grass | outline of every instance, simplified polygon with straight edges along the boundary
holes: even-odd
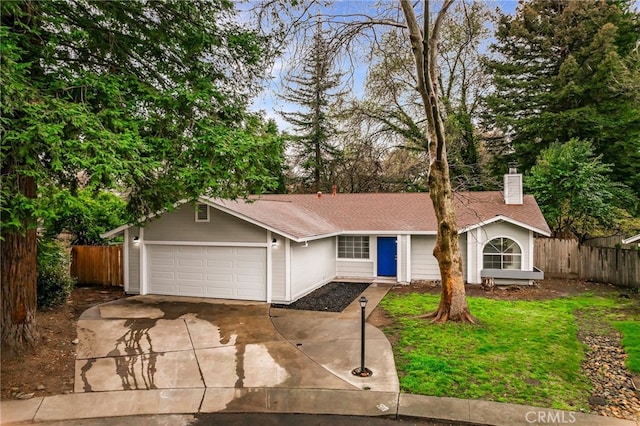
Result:
[[[394,349],[402,390],[410,393],[515,403],[571,410],[588,409],[589,382],[581,373],[581,364],[585,355],[585,346],[577,339],[576,311],[595,308],[606,312],[617,309],[620,302],[614,298],[606,298],[587,295],[541,301],[504,301],[468,297],[471,313],[480,321],[480,325],[451,324],[435,325],[416,317],[437,307],[440,296],[416,293],[401,295],[389,293],[380,304],[392,316],[395,325],[385,331],[396,339]],[[634,369],[638,367],[635,363],[640,355],[640,321],[617,321],[617,325],[625,337],[625,347],[638,349],[634,356],[629,355]]]
[[[635,373],[640,373],[640,320],[636,321],[617,321],[613,322],[614,327],[620,331],[623,337],[622,344],[628,356],[626,360],[626,365],[629,370]]]

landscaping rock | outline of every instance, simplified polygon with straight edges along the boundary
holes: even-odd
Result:
[[[32,398],[34,395],[34,393],[21,393],[17,395],[16,394],[16,398],[20,400],[24,400]]]
[[[591,380],[593,387],[589,402],[592,411],[604,416],[629,419],[640,421],[640,401],[632,379],[632,375],[627,369],[625,363],[626,355],[622,349],[620,335],[613,327],[606,336],[587,331],[580,332],[580,339],[590,348],[582,366],[584,375]]]
[[[272,304],[272,306],[277,308],[294,309],[316,311],[337,312],[341,312],[369,286],[369,283],[352,283],[332,282],[323,286],[293,303],[287,305],[283,304]]]

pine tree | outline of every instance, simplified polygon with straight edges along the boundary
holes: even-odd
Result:
[[[596,155],[601,155],[604,163],[616,164],[609,174],[611,178],[632,188],[636,194],[640,194],[640,54],[637,47],[640,37],[640,22],[638,13],[631,10],[631,1],[531,0],[519,5],[515,16],[501,16],[496,35],[497,41],[493,48],[500,56],[487,64],[492,75],[496,91],[486,99],[491,115],[487,122],[507,132],[512,141],[516,158],[527,170],[533,165],[539,152],[555,142],[565,143],[573,138],[592,141]]]
[[[334,56],[332,50],[323,33],[322,22],[318,19],[312,42],[305,53],[299,72],[287,78],[288,84],[281,98],[300,107],[300,111],[281,113],[284,119],[293,126],[295,133],[290,138],[296,163],[294,167],[299,167],[303,190],[328,191],[333,183],[331,177],[332,161],[340,154],[332,139],[337,134],[333,110],[340,101],[345,92],[340,90],[343,74],[334,71]]]

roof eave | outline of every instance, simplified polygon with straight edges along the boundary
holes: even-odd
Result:
[[[121,233],[128,228],[135,226],[138,226],[142,223],[157,216],[167,212],[167,209],[161,211],[149,214],[138,219],[136,223],[122,225],[118,227],[99,235],[101,237],[99,238],[108,239],[117,235]],[[188,202],[188,200],[184,199],[173,204],[173,208],[177,208],[179,206]]]
[[[551,233],[549,231],[541,229],[503,215],[496,215],[490,219],[479,222],[460,229],[457,233],[461,234],[472,230],[501,220],[526,229],[547,237],[551,237]]]

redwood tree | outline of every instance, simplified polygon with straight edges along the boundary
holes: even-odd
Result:
[[[236,18],[233,1],[221,0],[202,2],[69,0],[60,2],[24,0],[0,2],[1,72],[2,83],[0,124],[2,185],[1,192],[1,287],[2,299],[1,330],[3,358],[22,351],[36,342],[36,227],[43,225],[52,213],[45,200],[60,188],[75,194],[79,187],[117,189],[128,196],[131,218],[171,206],[176,200],[204,195],[234,197],[276,185],[281,166],[282,145],[279,137],[264,124],[256,125],[256,118],[245,109],[271,55],[269,39]]]
[[[457,321],[464,322],[475,322],[468,308],[462,270],[462,263],[458,240],[458,232],[453,193],[450,180],[446,146],[445,130],[440,95],[438,91],[438,71],[437,62],[439,34],[443,20],[453,0],[445,0],[431,29],[429,20],[429,0],[424,1],[424,22],[422,30],[415,15],[413,3],[409,0],[399,0],[405,17],[416,66],[417,89],[421,96],[427,119],[426,145],[430,156],[429,184],[430,195],[438,221],[437,240],[433,253],[438,261],[442,283],[442,297],[438,308],[434,313],[427,315],[435,322]]]

